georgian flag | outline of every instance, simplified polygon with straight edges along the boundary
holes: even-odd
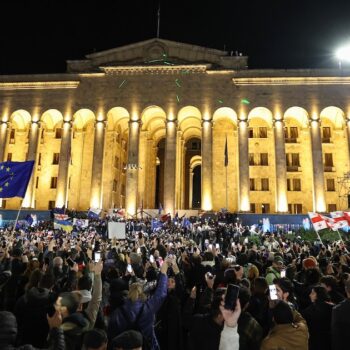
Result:
[[[337,230],[337,229],[347,227],[349,226],[348,218],[344,215],[344,212],[340,211],[336,211],[334,212],[330,212],[330,214],[334,221],[332,229],[333,228]]]
[[[329,227],[326,220],[325,220],[323,216],[317,213],[311,212],[308,213],[313,226],[315,230],[315,231],[319,231],[323,229],[327,229]]]

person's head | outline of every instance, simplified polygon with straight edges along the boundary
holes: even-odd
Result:
[[[134,330],[130,330],[122,333],[116,337],[112,340],[112,345],[111,349],[114,350],[142,350],[143,342],[142,334],[139,332]]]
[[[173,290],[175,289],[176,285],[175,277],[169,277],[168,280],[168,285],[167,283],[168,291]]]
[[[144,301],[146,300],[146,297],[143,291],[143,287],[142,284],[138,283],[132,283],[129,287],[128,298],[133,302],[135,302],[139,300]]]
[[[87,275],[83,275],[83,276],[79,278],[78,283],[78,290],[86,290],[90,291],[92,288],[92,279]]]
[[[38,286],[43,274],[41,270],[39,269],[35,269],[30,275],[29,281],[27,285],[26,286],[27,291],[33,287],[38,287]]]
[[[15,345],[18,331],[16,318],[13,313],[6,311],[0,311],[0,345]]]
[[[265,294],[268,288],[268,284],[265,278],[263,277],[257,277],[253,282],[253,290],[254,294],[262,295]]]
[[[93,329],[86,332],[83,339],[83,349],[86,350],[106,350],[107,348],[108,339],[106,334],[104,330],[98,329]]]
[[[335,291],[337,288],[337,281],[335,277],[330,275],[325,276],[321,277],[320,282],[323,287],[327,290],[327,292]]]
[[[302,263],[304,270],[313,269],[315,269],[317,266],[317,260],[312,256],[309,257],[304,259]]]
[[[78,310],[80,306],[82,297],[80,293],[74,292],[65,292],[60,294],[60,295],[57,299],[55,305],[56,310],[61,314],[62,318],[64,318],[78,311]]]
[[[52,274],[50,274],[46,273],[48,274],[43,274],[40,280],[38,287],[41,288],[45,288],[51,290],[54,285],[54,278]]]
[[[319,270],[316,268],[309,268],[311,269],[307,269],[305,273],[305,281],[307,285],[311,285],[318,284],[320,280],[321,275]]]
[[[278,278],[280,279],[276,279],[273,281],[276,286],[277,295],[279,300],[287,301],[291,301],[292,298],[293,300],[293,285],[291,281],[289,279],[285,278]]]
[[[215,322],[220,325],[223,325],[224,321],[220,308],[221,303],[222,299],[222,296],[216,295],[214,297],[210,307],[210,314],[212,318],[214,321]]]
[[[272,310],[272,314],[274,322],[278,325],[281,324],[289,324],[293,323],[293,313],[288,303],[284,301],[281,300],[277,302],[277,303]]]
[[[311,302],[315,303],[316,302],[325,302],[330,301],[330,298],[326,289],[321,285],[317,285],[313,287],[309,295]]]
[[[53,261],[53,267],[57,269],[62,270],[63,264],[63,259],[60,257],[58,256],[54,258]]]
[[[278,255],[274,257],[272,264],[273,268],[277,270],[277,271],[281,271],[284,267],[284,261],[282,257]]]
[[[245,287],[240,287],[239,292],[239,299],[242,311],[243,311],[248,307],[251,296],[251,293],[249,289]]]

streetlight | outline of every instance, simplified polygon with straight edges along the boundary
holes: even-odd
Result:
[[[342,69],[342,62],[350,62],[350,44],[348,44],[336,50],[335,54],[338,60],[339,68],[340,69]]]

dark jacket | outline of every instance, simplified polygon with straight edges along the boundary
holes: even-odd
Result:
[[[30,345],[24,345],[17,347],[15,346],[17,334],[17,324],[15,316],[11,312],[2,311],[0,314],[0,350],[35,350],[39,349]],[[63,331],[57,328],[55,328],[50,331],[50,345],[48,349],[53,350],[65,350],[65,345]]]
[[[41,348],[47,347],[47,337],[49,332],[49,328],[47,320],[47,315],[50,297],[50,293],[48,289],[33,287],[23,296],[16,302],[14,313],[17,319],[19,344],[31,344],[36,347]]]
[[[348,348],[350,343],[350,317],[349,319],[350,311],[350,299],[347,299],[335,306],[334,307],[332,313],[332,323],[331,327],[332,339],[332,350],[343,350]]]
[[[256,320],[251,316],[249,312],[243,312],[240,316],[238,320],[238,329],[237,329],[239,336],[239,350],[259,350],[261,342],[263,338],[263,332],[262,328]]]
[[[89,330],[89,322],[87,318],[81,313],[77,312],[63,319],[63,322],[61,327],[64,333],[64,337],[66,346],[66,350],[81,350],[82,346],[83,338],[84,333]]]
[[[331,322],[333,305],[325,302],[316,302],[311,305],[302,312],[302,314],[305,319],[306,320],[309,332],[309,350],[331,350]]]
[[[157,287],[154,294],[145,302],[139,301],[133,302],[129,299],[127,299],[122,307],[124,311],[127,315],[131,322],[134,322],[141,310],[143,303],[144,305],[142,315],[140,315],[138,325],[144,336],[146,338],[152,343],[152,349],[159,349],[157,338],[156,338],[153,326],[154,325],[155,315],[158,311],[167,295],[167,277],[165,274],[161,273],[159,278]],[[117,336],[121,333],[129,329],[130,326],[119,307],[111,314],[108,329],[108,336],[110,340]]]

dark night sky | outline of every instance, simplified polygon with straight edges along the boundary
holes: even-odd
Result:
[[[238,51],[249,56],[249,68],[299,68],[336,67],[337,63],[332,54],[338,45],[350,39],[350,0],[344,0],[210,0],[197,1],[189,0],[167,1],[162,0],[161,11],[161,38],[220,49]],[[45,73],[64,72],[66,59],[83,59],[86,54],[156,37],[157,0],[29,0],[1,0],[0,74]]]

